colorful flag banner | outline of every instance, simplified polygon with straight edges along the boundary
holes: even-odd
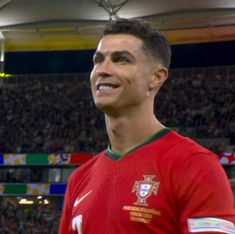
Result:
[[[66,184],[51,184],[50,189],[50,194],[58,194],[56,195],[60,194],[64,194],[66,189]]]
[[[48,163],[48,154],[27,154],[26,160],[26,164],[29,165],[47,165]]]
[[[223,152],[219,155],[220,161],[220,163],[223,165],[235,164],[235,152]]]
[[[26,154],[4,154],[4,164],[7,165],[25,165],[26,163]]]
[[[69,154],[49,154],[48,157],[48,163],[51,164],[69,164],[71,155]]]
[[[19,195],[26,194],[26,189],[27,191],[26,184],[5,184],[4,193],[4,195]]]
[[[48,195],[49,193],[50,188],[50,184],[36,183],[29,183],[31,184],[27,184],[27,194],[30,195]]]
[[[2,154],[0,154],[0,165],[3,164],[4,164],[4,155]]]
[[[80,153],[66,154],[60,153],[58,154],[0,154],[0,165],[27,165],[31,166],[32,165],[63,165],[72,164],[79,165],[84,163],[93,158],[93,154],[89,153]]]
[[[89,153],[73,153],[71,156],[70,163],[73,164],[82,164],[86,162],[92,158],[93,158],[93,154]]]
[[[5,185],[4,184],[0,184],[0,195],[3,195],[5,190]]]
[[[40,195],[64,195],[66,188],[67,185],[64,183],[53,184],[45,183],[27,183],[29,184],[23,183],[0,183],[0,196],[13,195],[31,195],[35,196]]]

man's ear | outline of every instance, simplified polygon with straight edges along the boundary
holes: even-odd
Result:
[[[161,66],[154,68],[152,75],[152,79],[150,85],[150,90],[153,90],[154,89],[158,91],[163,84],[166,80],[168,76],[168,69],[162,66]]]

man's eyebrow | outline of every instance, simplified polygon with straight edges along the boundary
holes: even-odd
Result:
[[[133,59],[135,59],[135,56],[134,58],[133,54],[126,50],[122,50],[124,51],[114,51],[112,54],[112,55],[117,56],[127,56]]]
[[[127,56],[133,58],[131,59],[135,59],[135,57],[130,52],[126,50],[121,50],[123,51],[117,51],[111,52],[111,56]],[[105,55],[105,54],[99,51],[98,51],[94,53],[93,58],[94,58],[98,56],[104,57]]]

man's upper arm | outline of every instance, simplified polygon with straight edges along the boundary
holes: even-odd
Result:
[[[225,173],[219,162],[215,156],[211,154],[199,154],[193,156],[187,161],[182,169],[182,174],[178,194],[179,202],[181,209],[181,225],[183,228],[183,233],[227,233],[234,234],[235,230],[234,226],[235,222],[235,213],[233,195],[229,182]]]

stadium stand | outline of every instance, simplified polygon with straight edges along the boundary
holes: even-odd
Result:
[[[88,152],[95,153],[103,149],[107,146],[107,140],[103,118],[102,114],[97,111],[93,103],[89,86],[89,76],[85,74],[81,76],[74,74],[72,79],[68,76],[64,75],[60,75],[60,79],[54,80],[50,75],[46,81],[46,75],[30,76],[18,76],[8,82],[4,83],[0,89],[0,104],[2,108],[0,115],[0,140],[0,153],[25,153],[32,152],[49,153],[53,152],[58,153]],[[156,99],[156,114],[166,126],[177,128],[179,132],[194,138],[217,153],[233,147],[234,141],[234,109],[235,71],[234,67],[225,67],[213,68],[190,69],[176,69],[172,71],[168,80],[168,84],[163,87]]]
[[[0,161],[0,233],[3,234],[40,234],[53,234],[58,233],[58,227],[63,199],[67,180],[72,171],[78,166],[84,163],[92,157],[92,154],[84,153],[80,153],[78,154],[0,154]]]
[[[0,234],[16,234],[14,233],[22,234],[38,234],[42,233],[49,234],[54,234],[58,233],[58,229],[60,214],[60,210],[58,210],[54,207],[48,207],[40,206],[28,207],[16,206],[10,202],[5,202],[0,205]],[[12,201],[9,199],[8,197],[9,201]]]
[[[88,80],[85,79],[77,83],[66,82],[43,85],[40,81],[27,81],[20,84],[6,85],[1,88],[0,101],[2,108],[0,116],[1,125],[0,135],[2,140],[0,143],[0,151],[8,153],[18,153],[39,152],[43,153],[60,152],[91,152],[103,148],[106,144],[102,141],[104,133],[103,118],[93,107],[93,103],[89,94]],[[12,132],[17,132],[17,134],[12,134]]]
[[[89,86],[89,74],[51,74],[49,75],[18,75],[5,80],[1,83],[0,92],[0,104],[2,108],[0,115],[0,195],[4,195],[0,202],[0,233],[57,233],[61,207],[67,179],[75,168],[91,158],[95,153],[105,148],[108,143],[102,114],[94,107]],[[179,69],[171,70],[167,85],[163,87],[156,99],[156,114],[163,123],[181,133],[190,136],[216,153],[221,161],[234,189],[234,181],[235,177],[234,170],[235,159],[234,154],[235,145],[234,138],[235,127],[234,116],[235,100],[233,94],[235,90],[235,66],[226,67]],[[20,205],[19,201],[25,200],[29,201],[34,200],[33,205]],[[37,200],[37,196],[42,196],[41,200]],[[44,201],[51,201],[46,205]]]

